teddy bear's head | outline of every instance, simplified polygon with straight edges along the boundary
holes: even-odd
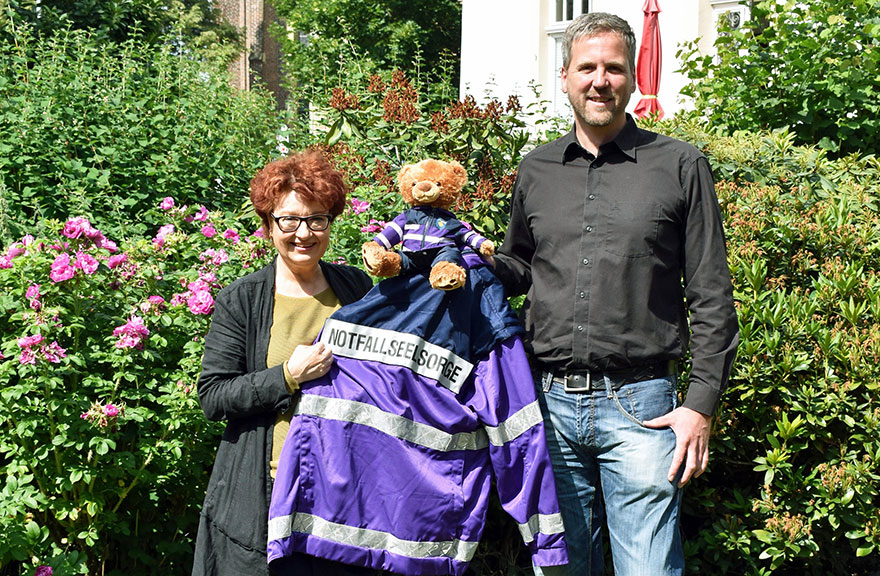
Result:
[[[467,175],[465,169],[457,162],[448,162],[432,159],[427,159],[414,164],[405,165],[398,174],[398,185],[403,198],[410,206],[428,206],[447,209],[453,206],[461,191],[467,182]]]

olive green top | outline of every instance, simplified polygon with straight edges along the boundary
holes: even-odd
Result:
[[[284,375],[288,388],[292,394],[298,391],[299,385],[287,370],[287,362],[297,345],[310,345],[318,335],[326,319],[342,305],[332,289],[328,288],[315,296],[299,297],[287,296],[276,292],[271,330],[267,356],[267,367],[283,365]],[[270,470],[271,476],[275,477],[278,462],[289,427],[295,404],[288,411],[278,414],[275,422]]]

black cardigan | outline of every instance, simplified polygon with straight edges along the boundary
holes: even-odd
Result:
[[[262,269],[237,280],[218,293],[210,329],[205,339],[205,349],[198,386],[199,401],[208,420],[227,422],[216,457],[201,514],[195,550],[193,575],[250,575],[268,574],[266,553],[268,512],[272,483],[269,471],[274,423],[278,413],[288,410],[293,399],[286,386],[282,366],[267,368],[266,361],[274,308],[275,261]],[[359,300],[373,286],[370,278],[359,269],[321,262],[322,271],[330,286],[343,305]]]

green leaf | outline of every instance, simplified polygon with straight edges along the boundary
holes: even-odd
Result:
[[[27,535],[30,541],[35,542],[40,538],[41,533],[39,525],[35,522],[31,521],[25,525]]]

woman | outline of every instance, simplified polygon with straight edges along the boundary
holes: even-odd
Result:
[[[207,335],[198,392],[201,406],[208,420],[227,421],[215,461],[201,515],[195,553],[193,575],[266,575],[268,505],[276,463],[288,429],[298,384],[327,374],[333,359],[330,351],[321,344],[312,344],[326,318],[340,306],[360,299],[373,285],[369,277],[356,268],[330,264],[321,260],[328,246],[332,221],[346,206],[346,190],[341,176],[318,151],[307,151],[267,164],[251,182],[251,201],[278,253],[273,263],[229,285],[218,294],[210,330]],[[283,573],[355,573],[357,569],[307,557],[299,557]]]

